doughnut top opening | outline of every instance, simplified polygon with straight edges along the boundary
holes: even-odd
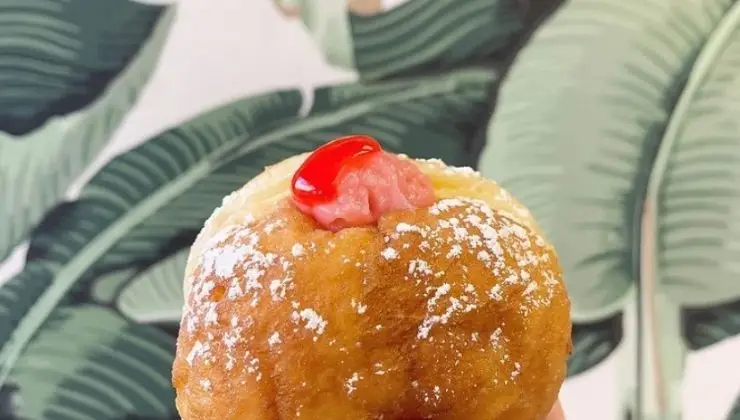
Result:
[[[384,151],[376,140],[367,136],[356,135],[336,139],[316,149],[304,162],[292,177],[291,188],[293,202],[300,211],[312,217],[323,227],[334,232],[349,227],[363,226],[375,224],[382,215],[389,212],[431,206],[435,201],[435,193],[430,179],[415,164]]]

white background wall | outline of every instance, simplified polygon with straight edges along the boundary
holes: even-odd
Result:
[[[355,74],[328,67],[299,23],[287,20],[276,11],[270,0],[181,0],[178,18],[157,70],[134,111],[129,115],[109,146],[70,192],[70,197],[74,197],[80,185],[110,158],[168,127],[188,119],[211,107],[245,96],[281,88],[298,86],[306,88],[323,84],[355,80]],[[734,338],[689,356],[684,389],[684,420],[724,420],[740,390],[740,338]],[[569,420],[617,420],[620,409],[619,353],[615,353],[599,366],[566,382],[561,397]],[[21,245],[12,257],[0,265],[0,284],[21,269],[26,247]],[[408,0],[384,0],[386,8]],[[151,3],[167,3],[167,0],[146,0]]]

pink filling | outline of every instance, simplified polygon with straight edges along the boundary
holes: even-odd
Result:
[[[337,195],[335,200],[310,207],[296,203],[301,211],[311,216],[324,228],[334,231],[349,227],[355,227],[375,224],[382,215],[388,212],[413,209],[430,206],[435,200],[434,190],[428,177],[424,174],[410,161],[401,159],[385,152],[380,152],[369,158],[361,167],[347,170],[340,173],[337,182]]]

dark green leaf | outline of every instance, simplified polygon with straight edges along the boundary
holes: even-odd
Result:
[[[6,384],[5,386],[0,388],[0,419],[5,420],[16,420],[18,417],[14,414],[18,412],[18,388],[14,385]]]
[[[181,235],[193,233],[220,202],[222,197],[242,185],[266,166],[298,153],[310,150],[336,136],[359,132],[376,136],[390,150],[422,157],[442,157],[452,164],[468,164],[467,143],[473,134],[467,130],[486,121],[485,106],[494,77],[488,70],[467,70],[429,78],[395,82],[384,85],[353,85],[318,89],[315,93],[312,111],[306,118],[298,115],[302,99],[298,91],[279,92],[237,102],[213,111],[159,136],[113,160],[97,174],[83,190],[79,199],[56,209],[33,235],[26,265],[23,271],[0,288],[0,368],[0,384],[58,305],[89,300],[90,281],[100,275],[132,267],[145,267],[183,247]]]
[[[688,308],[683,311],[683,321],[684,335],[689,348],[693,350],[700,350],[725,339],[734,336],[740,332],[740,300],[726,303],[705,308]]]
[[[91,1],[77,1],[56,3],[60,7],[32,8],[39,0],[24,1],[17,14],[3,9],[9,3],[0,1],[0,125],[5,117],[24,125],[24,116],[2,114],[23,109],[35,115],[27,118],[44,120],[52,114],[56,117],[26,136],[22,142],[10,141],[0,128],[0,186],[5,202],[0,208],[0,260],[4,259],[40,220],[48,210],[59,203],[77,177],[85,170],[111,138],[135,103],[154,70],[174,17],[174,11],[160,13],[161,9],[125,1],[94,0],[95,5],[118,4],[109,12],[114,14],[119,7],[122,14],[103,19],[80,10],[80,6]],[[94,96],[86,99],[86,108],[64,117],[58,115],[71,111],[60,108],[69,102],[63,98],[51,98],[44,95],[92,95],[94,86],[84,81],[93,76],[105,79],[105,92],[94,92]],[[73,22],[55,21],[52,16],[62,10],[98,29],[100,25],[111,25],[111,34],[100,40],[88,40],[87,29],[77,28]],[[3,32],[30,35],[38,31],[49,48],[42,48],[43,41],[19,43],[18,56],[4,54],[3,47],[7,48],[17,39]],[[128,50],[132,51],[109,78],[98,66],[112,67],[117,56]],[[65,52],[63,47],[68,44],[85,50],[77,53]],[[66,30],[63,37],[56,39],[53,30]],[[34,24],[46,27],[49,33],[34,29]],[[83,37],[86,44],[78,45],[75,37]],[[63,66],[53,60],[62,59],[70,61]],[[59,58],[47,57],[43,54],[62,54]],[[99,6],[94,6],[89,12],[100,13]],[[19,18],[17,24],[3,22]],[[24,48],[38,48],[35,53]],[[94,49],[100,47],[110,48],[106,51]],[[27,102],[42,101],[35,105]],[[24,80],[31,85],[22,85]],[[73,83],[82,83],[80,88]],[[17,83],[17,88],[8,88]]]
[[[726,419],[729,420],[740,420],[740,397],[738,397],[731,411],[728,415]]]
[[[568,376],[574,376],[584,372],[600,363],[610,355],[617,347],[621,341],[622,337],[622,315],[617,315],[609,319],[598,322],[590,323],[574,323],[572,333],[573,349],[568,362]]]
[[[17,417],[39,420],[89,420],[117,419],[132,415],[160,418],[174,414],[174,392],[170,382],[171,366],[175,349],[174,339],[150,327],[130,323],[111,310],[92,306],[79,306],[74,308],[58,308],[45,328],[26,349],[18,361],[9,379],[17,388]]]
[[[329,62],[340,67],[356,69],[364,80],[377,80],[410,75],[433,74],[465,66],[490,65],[506,60],[506,54],[523,33],[524,25],[530,23],[530,16],[542,10],[540,0],[531,8],[529,2],[513,0],[410,0],[387,11],[381,10],[379,1],[370,6],[375,10],[351,11],[353,4],[343,0],[273,0],[284,8],[299,12],[301,19]]]
[[[163,10],[161,6],[153,6],[131,1],[109,0],[70,0],[62,2],[50,2],[46,0],[6,0],[0,3],[0,107],[0,130],[15,135],[27,134],[42,125],[51,117],[66,115],[89,105],[129,63],[152,32]]]
[[[350,24],[356,68],[364,79],[379,79],[403,75],[433,72],[452,69],[459,65],[488,59],[512,43],[523,29],[524,13],[518,1],[509,0],[411,0],[391,10],[368,16],[350,14]]]

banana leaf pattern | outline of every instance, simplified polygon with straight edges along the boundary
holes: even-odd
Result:
[[[533,211],[559,251],[573,303],[573,348],[564,395],[567,411],[568,384],[583,380],[608,363],[619,364],[618,410],[595,408],[567,412],[572,419],[692,419],[691,402],[682,397],[691,356],[727,345],[740,354],[740,111],[740,5],[732,0],[463,0],[404,0],[390,8],[377,0],[225,0],[211,3],[116,0],[0,0],[0,261],[7,260],[0,270],[0,420],[177,420],[170,374],[183,299],[182,278],[189,247],[204,221],[225,196],[271,164],[345,134],[366,133],[379,139],[388,150],[474,167],[501,183]],[[186,84],[167,85],[168,73],[192,71],[170,65],[173,55],[210,48],[183,44],[183,33],[202,33],[202,44],[220,42],[198,23],[208,12],[225,17],[240,7],[267,14],[276,27],[252,31],[269,44],[287,19],[296,22],[327,70],[352,75],[351,81],[269,86],[206,103],[141,138],[125,139],[127,122],[151,111],[152,96],[199,90]],[[695,418],[740,420],[740,397],[736,402]]]

